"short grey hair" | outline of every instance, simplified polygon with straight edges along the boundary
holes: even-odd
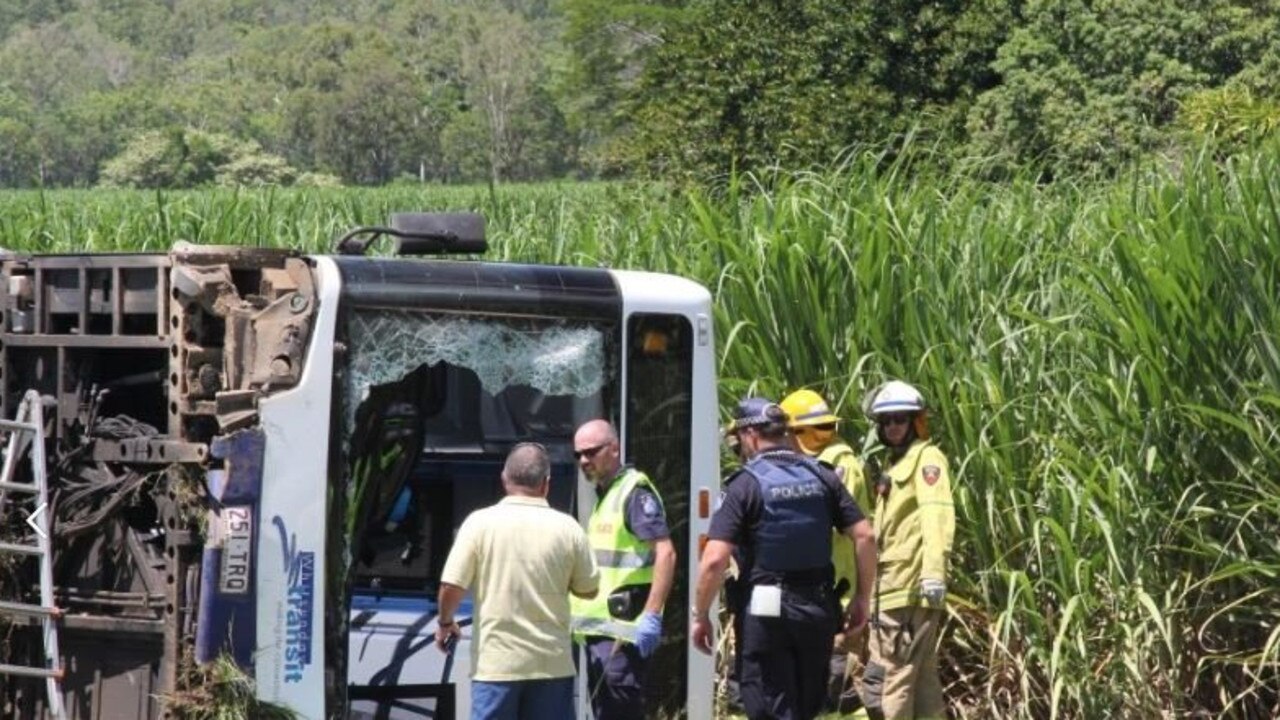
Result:
[[[503,477],[513,485],[534,490],[549,478],[550,462],[546,448],[539,443],[523,442],[513,447],[506,460],[503,471]]]

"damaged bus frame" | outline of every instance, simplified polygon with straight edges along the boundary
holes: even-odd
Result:
[[[255,681],[257,697],[308,718],[443,718],[468,716],[469,617],[460,613],[464,637],[448,656],[433,646],[438,579],[454,533],[468,513],[501,498],[499,472],[507,451],[518,441],[540,441],[552,456],[551,504],[586,520],[595,496],[572,460],[572,434],[588,418],[609,417],[620,428],[624,461],[645,469],[662,491],[680,560],[649,693],[652,712],[712,717],[713,661],[689,647],[687,626],[698,552],[720,476],[711,302],[707,289],[682,277],[633,271],[363,255],[374,238],[394,236],[399,256],[482,252],[483,219],[471,214],[401,214],[387,228],[360,228],[341,239],[336,256],[307,256],[284,250],[179,244],[166,254],[7,255],[1,261],[5,293],[0,308],[0,414],[13,418],[24,395],[42,404],[48,497],[0,493],[0,544],[33,543],[38,500],[49,504],[53,610],[39,612],[41,583],[37,557],[0,557],[0,666],[32,670],[0,673],[0,712],[13,718],[182,718],[208,663],[232,661]],[[9,458],[12,484],[35,484],[36,466]],[[55,628],[59,656],[46,661],[47,625]],[[590,714],[580,681],[580,717]]]

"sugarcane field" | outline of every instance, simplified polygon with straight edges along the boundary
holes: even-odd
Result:
[[[0,3],[0,702],[0,718],[19,720],[627,720],[1066,720],[1280,718],[1280,72],[1280,9],[1269,3],[939,3],[442,0]]]

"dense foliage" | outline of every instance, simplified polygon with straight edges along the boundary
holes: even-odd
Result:
[[[98,183],[107,162],[151,137],[209,133],[256,146],[252,159],[239,159],[238,170],[258,182],[273,179],[284,185],[303,172],[328,173],[349,183],[382,184],[404,178],[423,180],[491,179],[503,181],[562,175],[573,165],[573,141],[562,112],[552,97],[558,30],[545,3],[449,2],[442,0],[359,1],[267,0],[122,0],[115,2],[8,3],[0,12],[0,64],[7,69],[0,81],[0,186],[84,186]],[[200,182],[211,185],[218,179],[205,173]]]
[[[813,0],[791,3],[709,0],[693,5],[683,20],[668,27],[667,42],[655,50],[637,91],[629,96],[636,109],[639,138],[628,147],[634,160],[656,170],[701,175],[730,169],[824,165],[849,144],[880,145],[886,139],[923,127],[946,143],[961,141],[965,111],[977,94],[997,83],[989,64],[1006,32],[1011,4],[1004,1],[925,3],[907,1]]]
[[[214,243],[278,244],[322,250],[353,224],[376,224],[403,208],[477,209],[489,216],[495,258],[663,270],[694,277],[714,291],[723,405],[752,389],[775,396],[797,385],[815,386],[834,401],[856,446],[867,429],[856,408],[864,391],[890,375],[919,383],[932,403],[934,433],[952,460],[959,522],[944,666],[953,716],[965,718],[1276,717],[1280,708],[1280,604],[1274,591],[1280,554],[1280,158],[1274,147],[1246,158],[1192,158],[1176,171],[1162,165],[1106,185],[1041,184],[1025,176],[997,185],[964,174],[925,180],[878,155],[854,156],[838,171],[734,176],[714,191],[614,184],[472,188],[163,192],[118,190],[0,193],[0,245],[50,250],[163,249],[179,238]]]
[[[825,166],[851,147],[882,146],[912,137],[938,150],[931,159],[943,167],[978,164],[989,177],[1011,177],[1034,165],[1041,178],[1107,175],[1153,154],[1178,156],[1207,137],[1226,142],[1228,151],[1274,133],[1280,116],[1280,0],[995,0],[928,2],[920,0],[352,0],[25,0],[0,6],[0,188],[148,184],[104,176],[109,162],[153,138],[204,133],[254,145],[231,173],[175,176],[174,183],[290,183],[308,173],[364,184],[654,175],[702,180],[732,172]]]

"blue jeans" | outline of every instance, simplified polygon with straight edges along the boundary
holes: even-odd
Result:
[[[471,720],[566,720],[574,717],[574,677],[518,681],[472,681],[471,686],[472,703]]]

